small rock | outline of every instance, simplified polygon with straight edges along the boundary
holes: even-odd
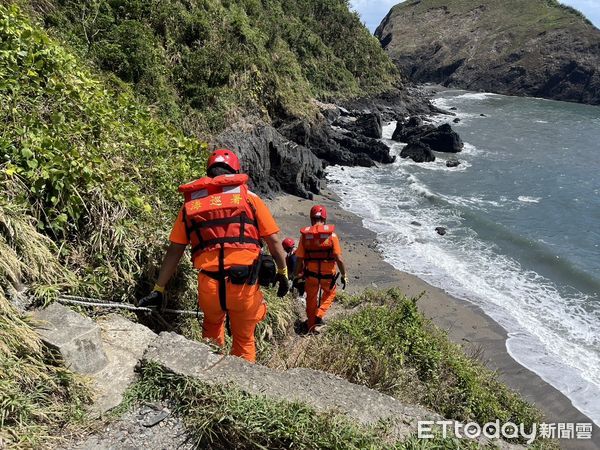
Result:
[[[449,167],[456,167],[460,165],[460,161],[456,159],[450,159],[446,161],[446,166]]]
[[[452,107],[450,108],[449,109],[449,110],[454,111],[458,110],[457,109],[457,107]]]
[[[421,226],[422,224],[420,222],[416,221],[412,221],[411,224],[412,225],[417,226]]]
[[[481,113],[480,116],[483,117],[487,117],[485,114]]]
[[[147,414],[141,424],[146,427],[152,427],[158,424],[168,417],[171,413],[167,410],[163,410],[153,414]]]
[[[444,236],[447,232],[446,228],[444,227],[436,227],[435,230],[439,235]]]
[[[462,120],[459,118],[455,118],[453,121],[453,123],[458,123]]]

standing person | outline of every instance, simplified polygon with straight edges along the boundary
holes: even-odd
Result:
[[[203,337],[213,340],[220,346],[224,346],[225,319],[228,314],[233,339],[232,354],[252,362],[256,361],[254,334],[256,325],[265,318],[267,309],[258,281],[261,241],[265,241],[277,265],[278,296],[284,296],[288,290],[288,280],[285,256],[278,233],[279,229],[268,208],[258,196],[247,189],[248,176],[240,173],[240,163],[238,157],[229,149],[216,150],[209,158],[206,177],[179,187],[185,199],[174,225],[170,237],[170,245],[163,260],[157,281],[152,293],[139,301],[139,306],[160,306],[164,301],[165,287],[175,270],[187,246],[191,245],[193,266],[198,270],[198,295],[199,307],[204,312]]]
[[[288,237],[283,240],[282,245],[286,253],[286,265],[288,270],[289,278],[292,280],[295,273],[295,269],[297,264],[297,259],[295,249],[295,243],[294,239]]]
[[[324,317],[334,300],[336,292],[337,270],[338,268],[341,276],[342,289],[346,289],[347,275],[342,256],[342,252],[338,237],[335,232],[335,225],[326,225],[327,213],[325,206],[317,205],[311,208],[310,212],[311,226],[301,229],[301,239],[296,254],[298,262],[294,275],[294,285],[300,283],[301,278],[300,274],[302,270],[305,281],[307,325],[308,331],[312,331],[316,325],[322,324]]]

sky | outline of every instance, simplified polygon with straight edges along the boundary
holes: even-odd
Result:
[[[353,8],[360,14],[363,21],[373,33],[376,28],[389,11],[394,5],[399,3],[404,0],[351,0],[350,2]],[[593,22],[596,27],[600,28],[600,0],[561,0],[561,3],[571,6],[579,10],[583,13]]]

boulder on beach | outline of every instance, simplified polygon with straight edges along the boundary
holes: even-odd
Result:
[[[426,145],[418,141],[410,143],[402,149],[400,156],[403,158],[410,158],[414,161],[418,163],[427,162],[431,162],[435,161],[435,156],[430,148]]]

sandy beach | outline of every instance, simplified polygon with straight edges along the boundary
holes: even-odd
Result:
[[[273,214],[282,230],[282,236],[298,239],[300,228],[309,224],[308,213],[310,207],[316,203],[326,205],[329,215],[328,222],[335,225],[340,238],[349,275],[349,292],[355,292],[369,287],[381,289],[399,287],[407,296],[415,296],[425,292],[418,304],[421,311],[438,326],[447,331],[451,339],[482,360],[487,367],[498,372],[500,379],[542,410],[546,416],[546,423],[591,423],[590,419],[574,408],[569,399],[534,373],[517,363],[508,353],[506,347],[507,334],[503,328],[491,319],[478,307],[466,301],[454,298],[439,288],[434,287],[415,276],[399,271],[383,260],[376,247],[376,234],[362,226],[362,219],[340,208],[335,194],[324,190],[322,194],[311,201],[288,195],[279,196],[268,202]],[[592,440],[561,440],[561,447],[567,449],[600,449],[600,429],[594,425]]]

